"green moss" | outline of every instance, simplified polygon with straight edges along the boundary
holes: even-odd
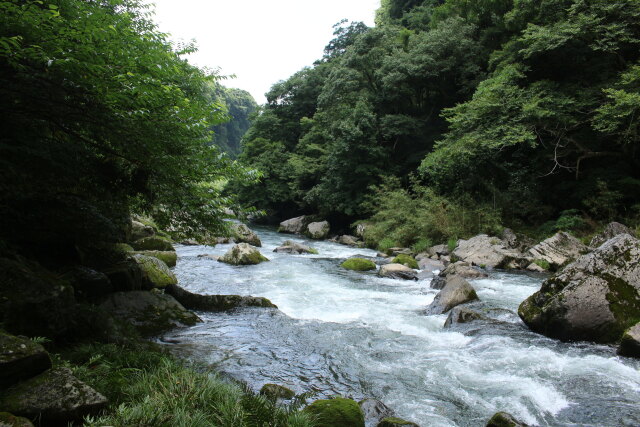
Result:
[[[364,427],[364,414],[355,400],[338,397],[327,400],[317,400],[302,411],[312,414],[316,417],[316,427]]]
[[[409,255],[403,254],[399,254],[392,260],[392,264],[393,263],[401,264],[413,269],[418,269],[418,264],[416,260],[412,257]]]
[[[635,287],[618,277],[614,277],[603,273],[601,277],[606,280],[610,291],[607,293],[606,298],[609,303],[609,307],[616,321],[616,325],[608,329],[607,333],[608,337],[607,341],[610,342],[618,341],[621,337],[624,331],[640,321],[640,296]]]
[[[311,254],[315,254],[317,255],[319,253],[317,249],[313,248],[309,248],[308,252]]]
[[[174,251],[172,243],[169,239],[156,235],[137,240],[130,244],[134,249],[140,251],[147,250],[170,251]]]
[[[550,270],[551,268],[551,266],[549,262],[545,260],[541,259],[537,259],[532,262],[545,270]]]
[[[162,288],[172,284],[177,284],[177,279],[173,273],[171,272],[166,264],[158,258],[139,254],[133,255],[133,257],[142,270],[144,279],[154,287]]]
[[[258,264],[265,261],[270,261],[266,257],[261,254],[261,253],[257,251],[246,255],[242,257],[241,261],[241,265],[251,265]]]
[[[341,265],[343,268],[356,271],[368,271],[376,269],[376,265],[373,261],[361,258],[350,258],[343,262]]]
[[[265,384],[260,390],[260,394],[268,397],[273,399],[277,399],[281,398],[286,400],[291,399],[295,396],[295,392],[288,388],[280,385],[274,384]]]
[[[418,424],[398,418],[394,417],[384,417],[377,426],[378,427],[392,427],[409,426],[413,426],[418,427]]]
[[[124,243],[116,243],[114,246],[114,250],[119,253],[126,254],[134,251],[133,247],[131,245]]]
[[[177,262],[177,256],[176,252],[172,251],[135,251],[134,254],[139,254],[156,258],[160,260],[165,263],[169,267],[174,267]]]

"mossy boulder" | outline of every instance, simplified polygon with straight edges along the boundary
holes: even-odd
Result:
[[[402,419],[394,417],[386,417],[379,422],[376,427],[419,427],[418,424]]]
[[[372,261],[367,259],[359,258],[351,258],[344,261],[340,266],[346,269],[357,271],[365,271],[376,270],[376,264]]]
[[[157,235],[153,235],[155,236],[146,237],[135,241],[130,244],[134,250],[139,251],[151,250],[164,251],[175,251],[175,250],[170,239]]]
[[[37,375],[45,371],[51,367],[51,361],[49,355],[42,346],[29,339],[22,337],[17,337],[0,331],[0,387],[7,387],[20,381]]]
[[[34,427],[34,426],[29,419],[22,417],[17,417],[10,413],[6,412],[0,412],[0,427]]]
[[[413,269],[418,269],[418,263],[412,256],[405,254],[399,254],[390,262],[394,263],[401,264]]]
[[[232,236],[236,243],[247,243],[253,246],[261,247],[261,241],[257,234],[251,230],[247,225],[239,223],[241,224],[233,224],[231,228]]]
[[[623,334],[620,345],[618,349],[618,354],[625,356],[640,358],[640,323],[637,323],[636,325],[630,328]]]
[[[73,376],[70,370],[66,368],[56,368],[19,384],[11,388],[5,393],[0,401],[0,407],[13,414],[39,420],[42,425],[53,425],[82,420],[84,416],[97,414],[109,403],[105,397]]]
[[[135,327],[138,332],[144,335],[155,335],[175,327],[184,326],[191,326],[200,321],[197,315],[189,311],[171,296],[157,291],[133,291],[129,292],[117,292],[110,295],[100,306],[114,317],[125,321]]]
[[[173,251],[153,251],[134,251],[133,254],[138,254],[156,258],[160,260],[165,263],[169,267],[174,267],[177,263],[177,253]]]
[[[141,222],[132,219],[131,226],[131,240],[133,241],[152,236],[156,233],[154,228],[152,226],[146,225]]]
[[[505,412],[497,412],[488,422],[486,427],[528,427],[528,425],[520,422],[511,415]]]
[[[427,308],[427,314],[442,314],[447,312],[457,305],[473,301],[478,299],[475,289],[463,278],[459,276],[449,276],[446,280],[446,284],[442,290],[438,293],[431,304]]]
[[[568,341],[579,340],[593,341],[601,343],[611,343],[619,341],[626,330],[640,321],[640,241],[626,233],[611,239],[591,253],[581,257],[558,273],[543,282],[540,290],[528,298],[520,305],[518,313],[527,326],[534,331],[550,337]]]
[[[176,285],[170,285],[165,288],[166,293],[173,296],[176,300],[186,308],[194,310],[205,311],[222,311],[229,310],[240,307],[249,307],[278,308],[269,299],[262,297],[231,295],[201,295],[190,292]]]
[[[148,288],[162,288],[172,284],[177,284],[177,279],[173,273],[163,261],[155,257],[137,254],[132,257],[138,264],[142,271],[143,280],[147,282]]]
[[[275,384],[264,384],[261,389],[259,393],[267,397],[275,400],[280,399],[289,400],[295,397],[295,392],[287,387]]]
[[[258,249],[246,243],[241,243],[235,245],[224,255],[218,259],[218,261],[233,265],[255,265],[265,261],[270,261],[260,253]]]
[[[317,400],[305,408],[304,411],[311,414],[316,417],[316,427],[364,427],[365,425],[363,412],[355,400],[338,397],[333,399],[323,400]]]

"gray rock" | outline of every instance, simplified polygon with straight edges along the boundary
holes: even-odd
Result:
[[[198,241],[194,239],[187,239],[180,241],[180,244],[187,246],[195,246],[199,245]]]
[[[442,245],[436,245],[427,249],[426,253],[429,254],[430,257],[437,256],[437,257],[449,255],[449,252],[448,245],[440,244]]]
[[[640,322],[635,325],[627,330],[623,335],[618,351],[618,355],[640,358]]]
[[[457,261],[457,262],[449,264],[445,269],[441,271],[440,276],[451,276],[456,275],[462,277],[466,279],[475,279],[488,277],[487,273],[477,268],[472,267],[468,262],[461,261]]]
[[[305,234],[313,239],[322,239],[326,238],[330,230],[330,224],[326,221],[319,222],[313,222],[307,225]]]
[[[457,276],[452,276],[447,279],[445,287],[437,294],[433,302],[428,306],[426,311],[428,315],[437,314],[442,314],[447,312],[456,306],[468,302],[473,301],[478,299],[477,295],[474,289],[464,278]]]
[[[42,346],[29,339],[6,334],[0,331],[0,387],[7,387],[20,381],[37,375],[45,371],[51,367],[51,361],[49,355]]]
[[[447,281],[447,277],[439,275],[434,277],[433,278],[430,283],[430,288],[439,290],[443,289],[446,285]]]
[[[358,241],[356,237],[348,235],[341,235],[337,240],[338,243],[349,246],[356,247],[361,245],[361,242]]]
[[[253,246],[261,247],[261,241],[255,232],[245,225],[246,224],[233,224],[231,229],[235,243],[247,243]]]
[[[382,277],[409,280],[417,280],[417,272],[410,268],[401,264],[392,263],[390,264],[382,265],[378,271],[378,275]]]
[[[251,307],[278,308],[269,299],[262,297],[231,295],[203,295],[192,293],[176,285],[169,285],[165,290],[166,293],[172,296],[187,309],[203,311],[225,311],[240,307]]]
[[[254,265],[269,260],[265,257],[254,247],[246,243],[241,243],[235,245],[224,255],[218,259],[218,261],[234,265]]]
[[[528,427],[528,425],[521,422],[516,419],[511,415],[507,413],[503,412],[497,412],[488,422],[486,427]]]
[[[99,306],[115,317],[126,321],[133,325],[142,335],[154,335],[179,326],[191,326],[200,321],[199,317],[186,309],[170,295],[158,292],[140,291],[133,291],[129,292],[116,292],[111,295]]]
[[[434,260],[429,258],[422,258],[418,259],[416,258],[418,262],[418,265],[421,270],[426,270],[431,272],[436,270],[440,270],[441,271],[445,269],[444,263],[438,260]]]
[[[288,233],[299,234],[303,232],[308,222],[306,216],[299,216],[301,217],[292,218],[285,221],[281,222],[278,231],[281,232]]]
[[[526,268],[526,270],[533,272],[537,272],[541,273],[546,272],[548,271],[540,265],[535,263],[530,263]]]
[[[456,324],[461,324],[470,322],[474,320],[480,320],[486,317],[477,312],[466,307],[462,307],[458,306],[453,308],[450,312],[444,324],[444,328],[449,328]]]
[[[376,426],[383,418],[394,416],[394,411],[387,406],[382,402],[376,399],[366,398],[358,402],[358,404],[364,415],[365,423],[366,426]]]
[[[291,241],[292,240],[286,240],[280,247],[275,248],[273,252],[281,253],[298,254],[318,254],[317,250],[306,245]]]
[[[560,232],[555,235],[532,247],[526,254],[531,260],[542,260],[549,263],[551,270],[555,271],[577,258],[590,250],[576,238],[565,232]]]
[[[131,240],[134,241],[147,237],[153,236],[156,233],[152,226],[148,226],[138,221],[132,220],[131,235]]]
[[[610,343],[618,341],[626,329],[632,326],[640,316],[640,240],[623,233],[611,239],[590,254],[582,256],[543,283],[541,289],[523,302],[519,307],[518,314],[531,330],[550,337],[565,340],[584,340],[605,343]]]
[[[112,285],[114,291],[125,291],[140,290],[145,288],[145,284],[143,280],[143,275],[141,267],[138,264],[132,257],[112,265],[102,271],[108,278]]]
[[[597,248],[607,241],[616,236],[622,234],[628,234],[634,236],[634,232],[623,224],[617,222],[613,222],[608,224],[602,232],[593,237],[591,241],[589,246],[593,248]]]
[[[468,240],[460,240],[456,249],[452,252],[456,259],[464,261],[474,265],[489,268],[504,268],[510,265],[512,261],[517,260],[523,257],[521,253],[516,250],[508,248],[501,239],[483,234],[474,237]]]
[[[413,251],[409,248],[397,247],[393,247],[388,249],[388,253],[395,257],[402,254],[403,255],[408,255],[413,256]]]
[[[105,397],[73,376],[71,371],[66,368],[56,368],[19,384],[8,390],[0,403],[0,407],[11,413],[33,419],[39,419],[42,425],[80,421],[84,416],[97,414],[109,403]]]

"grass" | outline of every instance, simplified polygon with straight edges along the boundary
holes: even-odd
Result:
[[[290,406],[282,406],[267,397],[253,393],[247,385],[226,379],[203,367],[189,365],[150,346],[129,349],[113,345],[93,345],[80,346],[63,356],[68,360],[79,365],[71,366],[77,377],[108,397],[111,403],[106,413],[100,416],[85,418],[85,426],[161,426],[182,427],[210,426],[233,427],[271,426],[312,427],[314,421],[310,415],[299,410],[306,396],[299,396]]]

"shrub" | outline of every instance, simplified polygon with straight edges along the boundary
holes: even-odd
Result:
[[[432,241],[430,239],[426,238],[420,238],[418,241],[411,246],[412,251],[416,253],[420,253],[425,251],[429,248],[433,246],[434,246]]]

